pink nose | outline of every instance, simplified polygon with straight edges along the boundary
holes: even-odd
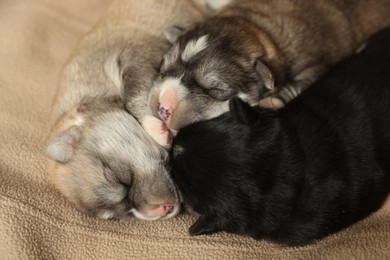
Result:
[[[174,207],[174,205],[169,205],[170,204],[166,205],[161,205],[156,209],[154,211],[155,214],[161,217],[163,217],[167,215],[173,211]]]
[[[165,122],[165,123],[169,128],[174,113],[179,104],[178,94],[176,89],[175,87],[170,85],[165,85],[167,86],[164,86],[159,96],[159,102],[158,113],[161,120]]]
[[[167,121],[171,114],[172,113],[168,110],[170,109],[167,109],[162,106],[160,106],[159,109],[159,114],[160,118],[164,121]]]
[[[172,109],[169,109],[162,106],[160,106],[159,109],[158,114],[160,118],[165,124],[167,126],[169,126],[171,120],[172,112],[173,112]]]

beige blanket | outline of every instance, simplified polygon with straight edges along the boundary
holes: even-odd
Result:
[[[50,107],[57,87],[56,82],[60,68],[79,38],[94,24],[111,2],[107,0],[1,0],[0,4],[0,259],[258,259],[390,259],[390,199],[384,208],[369,218],[338,234],[332,236],[314,245],[301,248],[283,248],[267,242],[221,233],[213,236],[192,238],[187,235],[187,229],[193,220],[193,216],[183,215],[167,221],[147,222],[137,220],[126,222],[97,220],[80,213],[57,192],[48,182],[44,155],[45,139],[48,132]]]

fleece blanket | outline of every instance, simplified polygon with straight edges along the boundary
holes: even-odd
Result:
[[[380,211],[344,231],[329,237],[313,245],[300,248],[285,248],[263,241],[222,233],[210,236],[189,237],[186,231],[196,216],[184,214],[170,220],[151,222],[137,220],[126,222],[97,220],[81,213],[55,190],[48,180],[44,153],[46,136],[50,127],[49,120],[50,109],[56,90],[59,71],[80,37],[93,26],[110,4],[110,0],[1,0],[0,5],[0,259],[201,259],[390,259],[390,199]]]

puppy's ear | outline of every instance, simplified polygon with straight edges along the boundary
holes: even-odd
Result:
[[[215,233],[219,231],[220,231],[220,229],[215,218],[214,218],[210,216],[204,215],[200,217],[199,217],[197,221],[189,228],[189,233],[191,236],[204,235]]]
[[[254,68],[255,72],[259,77],[264,85],[268,90],[274,91],[275,87],[275,79],[273,74],[270,69],[265,63],[264,61],[263,61],[259,58],[258,57],[255,61]]]
[[[229,101],[229,108],[232,119],[243,124],[250,124],[255,121],[259,118],[259,116],[258,112],[247,103],[238,98],[234,98],[230,100]]]
[[[164,30],[164,34],[167,40],[172,44],[174,44],[180,35],[183,33],[184,29],[176,26],[170,26],[172,27],[168,27]]]
[[[81,137],[81,131],[78,126],[73,126],[58,135],[53,138],[49,144],[46,150],[46,155],[53,160],[63,163],[67,162],[71,159],[74,150],[78,144]]]

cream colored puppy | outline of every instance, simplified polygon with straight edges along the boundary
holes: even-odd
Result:
[[[55,186],[80,209],[99,218],[108,219],[112,218],[125,219],[131,216],[148,220],[173,217],[180,211],[180,199],[165,167],[167,152],[163,146],[169,146],[170,136],[163,123],[152,115],[147,103],[148,94],[155,79],[164,53],[168,51],[169,45],[164,36],[164,28],[176,24],[186,27],[201,20],[204,14],[205,6],[202,0],[157,0],[127,1],[123,0],[114,2],[105,18],[87,35],[81,41],[62,73],[59,92],[54,107],[54,123],[46,153],[50,160],[49,169],[51,178]],[[151,135],[146,134],[143,125]]]

